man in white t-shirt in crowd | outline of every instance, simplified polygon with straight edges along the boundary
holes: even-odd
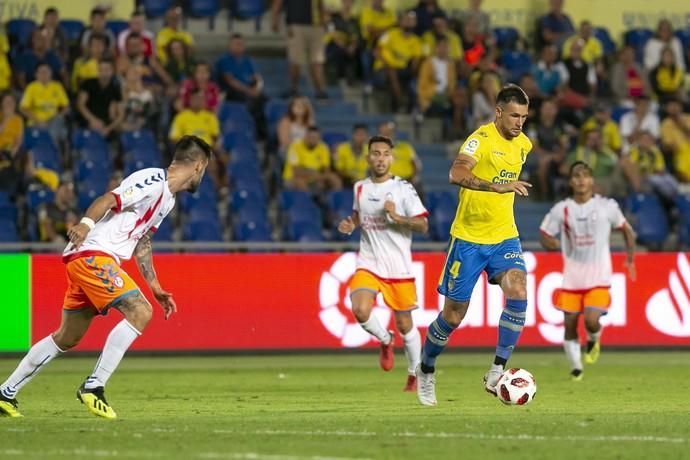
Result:
[[[92,414],[109,419],[116,419],[116,413],[108,404],[104,396],[104,387],[128,348],[142,332],[152,318],[152,307],[136,284],[120,266],[121,260],[128,260],[134,255],[139,270],[168,319],[177,309],[171,293],[161,287],[153,267],[151,238],[163,220],[174,207],[176,193],[182,191],[194,192],[199,186],[213,150],[204,141],[194,136],[185,136],[176,144],[172,162],[167,169],[149,168],[138,171],[124,179],[118,187],[96,199],[87,210],[80,223],[68,230],[69,242],[62,255],[67,274],[67,289],[64,300],[61,326],[54,332],[36,343],[5,382],[0,385],[0,416],[20,417],[16,395],[48,362],[63,352],[77,345],[88,329],[94,316],[107,314],[110,309],[118,309],[125,318],[111,330],[93,372],[77,390],[77,397]]]
[[[392,370],[394,363],[394,335],[371,314],[379,291],[386,305],[394,311],[396,326],[403,338],[408,365],[408,378],[403,391],[416,391],[415,370],[419,362],[421,353],[421,338],[418,330],[413,324],[411,312],[417,308],[415,280],[413,275],[411,250],[412,232],[426,233],[428,229],[427,212],[412,184],[390,173],[393,160],[393,141],[386,136],[374,136],[369,140],[367,157],[371,176],[354,184],[353,214],[339,223],[338,230],[349,235],[358,225],[361,229],[360,249],[357,261],[357,269],[349,284],[353,315],[364,329],[381,342],[380,365],[384,371]]]
[[[634,281],[636,276],[634,261],[635,245],[635,233],[623,215],[616,201],[593,193],[594,181],[591,168],[585,162],[577,161],[570,168],[569,178],[572,196],[555,204],[541,224],[541,243],[544,248],[551,250],[561,249],[564,258],[563,285],[558,295],[557,308],[563,311],[565,328],[564,349],[571,367],[571,378],[577,382],[583,378],[581,347],[577,331],[579,317],[583,314],[587,338],[587,351],[584,358],[587,364],[594,364],[599,357],[601,332],[600,317],[608,312],[611,300],[609,291],[612,273],[612,266],[609,240],[612,227],[624,233],[627,256],[625,263],[629,278]],[[560,241],[555,237],[560,233]]]
[[[653,107],[650,99],[647,95],[643,95],[635,99],[634,103],[635,105],[634,110],[628,112],[621,117],[620,124],[620,134],[623,140],[623,154],[628,155],[631,147],[636,144],[643,132],[647,132],[651,134],[655,140],[658,140],[660,135],[660,120],[655,107]]]

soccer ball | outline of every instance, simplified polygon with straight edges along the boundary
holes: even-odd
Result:
[[[535,379],[531,373],[524,369],[516,368],[512,368],[505,371],[500,377],[496,386],[497,396],[501,402],[507,405],[525,405],[532,401],[535,397],[537,388]]]

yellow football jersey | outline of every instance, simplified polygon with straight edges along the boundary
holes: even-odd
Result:
[[[519,235],[515,224],[513,211],[514,193],[498,194],[498,193],[472,190],[461,187],[459,191],[459,202],[455,219],[451,228],[451,236],[465,241],[481,244],[496,244]],[[527,156],[533,145],[524,133],[509,141],[501,136],[493,122],[480,127],[466,139],[459,152],[472,157],[478,162],[472,171],[477,178],[494,183],[506,183],[518,180]]]

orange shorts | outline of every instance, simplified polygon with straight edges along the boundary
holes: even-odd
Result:
[[[388,280],[382,279],[367,270],[357,269],[349,284],[351,294],[359,290],[366,290],[375,294],[382,293],[385,304],[395,311],[404,312],[410,311],[418,308],[417,304],[416,289],[414,279]]]
[[[75,311],[93,307],[98,313],[103,315],[107,314],[108,309],[122,299],[140,292],[137,285],[112,257],[102,253],[86,252],[73,259],[67,258],[66,263],[66,270],[68,286],[65,295],[63,307],[65,311]]]
[[[559,291],[557,298],[557,308],[567,313],[583,313],[585,308],[591,308],[603,311],[605,315],[608,311],[611,301],[610,293],[608,287],[599,287],[588,290],[574,291],[563,290]]]

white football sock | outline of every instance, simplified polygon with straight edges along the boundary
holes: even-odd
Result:
[[[415,371],[421,360],[421,336],[418,329],[413,326],[412,329],[403,335],[404,347],[405,354],[408,362],[408,375],[415,375]]]
[[[564,340],[563,345],[564,350],[567,358],[571,366],[572,371],[573,370],[577,369],[582,371],[583,367],[581,357],[581,347],[579,339],[574,339],[570,340]]]
[[[104,348],[98,360],[91,376],[87,378],[85,385],[85,389],[93,389],[101,386],[105,386],[108,380],[119,364],[127,350],[133,342],[141,333],[125,319],[124,319],[114,327],[107,338]]]
[[[0,391],[7,398],[13,399],[21,388],[29,382],[41,370],[44,365],[63,352],[55,343],[51,335],[49,335],[31,347],[29,351],[6,381],[0,387]]]
[[[378,320],[374,314],[370,314],[369,319],[365,322],[360,322],[361,327],[384,344],[388,344],[392,339],[391,334],[383,328]]]
[[[588,331],[587,332],[588,341],[599,342],[602,334],[603,328],[604,327],[600,327],[599,331],[593,333]]]

